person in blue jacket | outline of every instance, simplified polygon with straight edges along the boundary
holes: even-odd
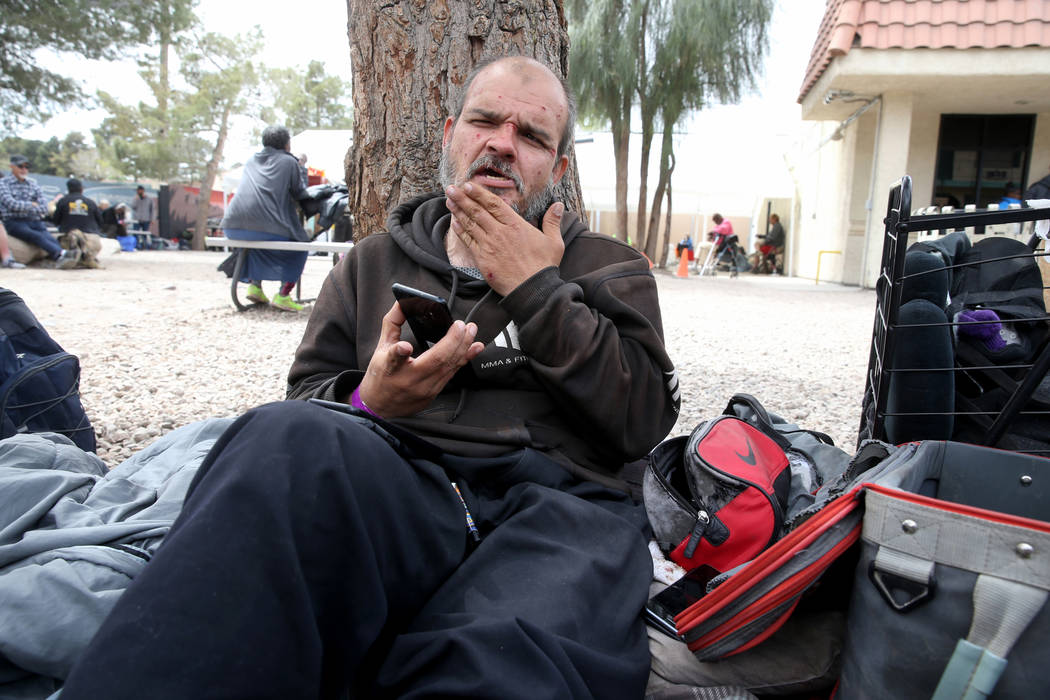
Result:
[[[999,200],[998,204],[1000,210],[1009,208],[1011,204],[1021,205],[1021,189],[1017,184],[1011,181],[1006,184],[1004,196]]]

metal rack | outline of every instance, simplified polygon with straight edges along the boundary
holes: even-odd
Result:
[[[951,231],[965,230],[972,241],[990,236],[1004,235],[1002,229],[1009,228],[1015,236],[1027,244],[1025,256],[1037,258],[1049,255],[1045,242],[1030,232],[1035,227],[1029,223],[1050,218],[1050,209],[1024,207],[1019,209],[956,211],[945,213],[912,213],[912,185],[910,176],[905,176],[891,187],[888,199],[880,273],[876,286],[876,306],[859,437],[887,440],[887,419],[914,420],[932,416],[985,416],[982,421],[991,425],[980,436],[968,441],[995,447],[1018,416],[1045,416],[1050,427],[1050,411],[1031,408],[1031,397],[1050,369],[1050,334],[1046,334],[1028,361],[1018,364],[991,365],[979,367],[961,366],[957,359],[949,366],[904,367],[897,361],[901,330],[935,325],[948,326],[954,335],[961,324],[946,317],[945,322],[936,324],[903,324],[899,318],[905,283],[916,277],[905,273],[905,258],[910,242],[923,239],[934,240]],[[891,378],[906,372],[953,372],[953,379],[961,371],[976,370],[1008,370],[1017,380],[1016,387],[997,411],[956,410],[936,413],[887,409]],[[1031,320],[1047,325],[1049,315]],[[1040,453],[1045,450],[1025,449],[1029,452]],[[951,273],[957,265],[944,268]],[[1049,427],[1045,440],[1050,441]]]

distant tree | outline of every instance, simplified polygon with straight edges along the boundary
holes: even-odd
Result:
[[[652,257],[656,246],[660,205],[669,186],[673,163],[673,129],[690,110],[702,108],[706,100],[733,102],[752,84],[766,49],[765,31],[771,16],[773,0],[573,0],[569,3],[573,44],[571,80],[580,98],[581,113],[596,121],[608,123],[613,134],[616,169],[617,237],[627,241],[627,172],[632,110],[637,108],[641,132],[639,195],[635,245]],[[651,145],[658,130],[662,135],[659,175],[652,210],[647,213],[647,185]]]
[[[264,113],[263,120],[267,123],[282,123],[293,134],[309,129],[350,129],[353,124],[350,86],[337,76],[327,74],[323,63],[312,59],[305,69],[299,68],[266,69],[265,80],[273,94],[272,107]]]
[[[44,49],[67,55],[76,60],[90,59],[115,60],[125,57],[127,49],[148,42],[156,25],[158,13],[174,13],[180,17],[191,16],[196,0],[36,0],[31,1],[4,1],[0,15],[0,127],[9,132],[24,125],[46,121],[55,111],[84,103],[88,98],[74,80],[42,65],[39,52]]]
[[[123,174],[94,147],[89,147],[71,155],[69,162],[69,172],[82,179],[102,181],[117,179]]]
[[[78,158],[82,153],[93,150],[93,147],[86,143],[84,135],[80,132],[74,131],[69,133],[59,141],[57,150],[50,157],[50,165],[58,176],[75,176],[81,178],[87,178],[89,174],[78,169],[77,162]]]
[[[348,208],[355,217],[355,239],[383,230],[389,210],[407,198],[438,189],[438,170],[443,124],[471,68],[482,58],[512,54],[532,56],[563,77],[568,73],[568,39],[561,0],[477,0],[448,3],[376,3],[371,0],[348,0],[355,116],[353,145],[349,156],[346,178],[350,191]],[[561,183],[561,198],[567,207],[583,215],[574,151],[570,151],[570,166]]]
[[[192,133],[193,125],[179,119],[187,116],[172,111],[171,106],[178,96],[171,83],[170,69],[171,51],[191,39],[189,31],[198,25],[193,9],[198,0],[151,0],[138,6],[136,12],[148,26],[148,37],[156,48],[156,54],[139,57],[140,74],[150,89],[155,103],[141,102],[134,106],[122,104],[118,95],[101,90],[97,96],[110,115],[94,132],[96,144],[124,173],[135,178],[146,177],[169,181],[192,178],[206,160],[207,143]]]
[[[122,105],[116,96],[100,91],[99,96],[109,114],[93,132],[96,145],[124,174],[135,179],[150,178],[165,181],[192,181],[199,175],[208,157],[209,143],[196,134],[192,113],[167,107],[163,112],[158,106],[144,102],[133,105]],[[182,94],[169,90],[165,99],[168,104],[181,98]]]
[[[670,185],[674,167],[673,130],[690,111],[700,109],[708,102],[733,103],[738,101],[744,91],[753,87],[768,45],[766,32],[773,10],[773,0],[705,0],[701,2],[674,2],[670,0],[651,0],[649,31],[653,47],[649,81],[639,81],[638,103],[651,106],[640,111],[651,116],[642,118],[653,125],[642,145],[647,153],[657,127],[661,132],[661,149],[657,183],[648,216],[648,224],[644,225],[645,202],[644,193],[639,198],[638,245],[650,258],[662,264],[666,262],[671,211]],[[667,194],[667,223],[664,236],[658,235],[661,203]],[[648,172],[646,154],[646,169],[641,171],[641,183],[644,188]]]
[[[33,173],[44,175],[58,175],[52,162],[52,160],[61,149],[61,143],[56,136],[46,141],[26,139],[18,137],[6,137],[0,141],[0,153],[3,157],[2,163],[6,166],[9,156],[16,154],[23,155],[29,159]]]
[[[159,120],[157,137],[160,142],[169,141],[170,136],[167,126],[169,99],[172,91],[170,80],[170,54],[173,47],[177,48],[183,38],[182,34],[199,25],[194,10],[198,0],[154,0],[145,4],[139,10],[152,30],[157,50],[156,63],[149,60],[140,60],[140,65],[144,70],[142,74],[149,84],[156,98]]]
[[[251,34],[228,37],[209,32],[201,37],[181,56],[183,77],[191,87],[172,111],[180,115],[179,122],[187,124],[199,138],[201,134],[209,134],[213,138],[210,155],[200,175],[201,184],[193,238],[193,249],[203,251],[211,194],[227,138],[231,116],[247,111],[250,91],[258,82],[260,70],[252,61],[262,47],[262,32],[257,26]]]
[[[627,169],[635,87],[637,83],[638,63],[636,56],[640,34],[639,3],[628,0],[571,0],[568,4],[571,19],[570,34],[572,41],[570,81],[578,98],[581,117],[588,121],[609,125],[612,136],[615,171],[616,237],[626,242],[628,238],[628,173]]]

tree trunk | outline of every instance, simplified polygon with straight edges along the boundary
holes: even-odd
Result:
[[[628,161],[630,134],[630,123],[629,118],[613,117],[612,122],[613,145],[616,174],[615,180],[616,230],[615,234],[618,239],[626,243],[628,239],[628,215],[627,204],[628,182]],[[629,110],[625,115],[630,115]]]
[[[222,114],[217,140],[207,167],[205,178],[201,184],[198,199],[198,207],[192,242],[192,250],[204,250],[207,220],[210,209],[210,199],[214,183],[222,157],[228,133],[228,125],[231,109],[231,103],[227,102]]]
[[[642,131],[641,135],[639,173],[639,194],[636,215],[635,247],[639,250],[645,251],[648,232],[645,225],[646,215],[647,183],[655,110],[650,104],[647,68],[643,60],[638,72],[637,98],[638,97]],[[646,56],[646,42],[648,11],[649,3],[644,2],[640,17],[641,24],[638,36],[638,56]]]
[[[666,189],[667,209],[663,236],[658,240],[662,243],[658,255],[660,268],[664,267],[667,261],[672,221],[672,183],[669,176],[673,173],[675,165],[675,159],[672,152],[668,181]]]
[[[161,3],[161,21],[157,28],[159,35],[159,67],[158,78],[159,88],[156,96],[158,104],[158,110],[160,118],[159,137],[162,141],[167,135],[168,99],[170,91],[169,74],[169,58],[171,42],[170,20],[167,3]]]
[[[438,167],[444,120],[451,113],[470,69],[483,57],[517,54],[530,56],[549,66],[558,76],[567,75],[569,50],[562,0],[435,0],[395,0],[383,4],[367,0],[347,0],[355,117],[353,145],[347,156],[346,180],[349,191],[348,207],[354,218],[354,240],[384,229],[388,212],[406,199],[439,189]],[[574,150],[569,148],[570,166],[561,183],[562,202],[584,217]]]
[[[661,149],[659,179],[653,197],[653,201],[648,224],[649,240],[644,250],[651,260],[657,255],[661,243],[659,233],[659,218],[665,191],[669,187],[671,174],[673,170],[673,124],[664,124]]]
[[[646,218],[647,182],[653,134],[652,116],[646,119],[644,106],[643,104],[642,129],[640,148],[639,179],[639,195],[636,216],[636,238],[635,245],[640,250],[645,250],[649,231],[646,226]]]

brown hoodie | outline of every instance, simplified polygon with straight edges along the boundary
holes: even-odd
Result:
[[[451,453],[466,456],[493,456],[526,446],[542,451],[580,477],[624,489],[618,477],[624,463],[644,456],[672,429],[680,405],[676,371],[663,346],[661,318],[655,281],[645,258],[631,247],[605,235],[590,233],[574,214],[566,211],[561,222],[565,251],[560,267],[543,269],[504,298],[481,282],[451,268],[443,246],[450,219],[443,194],[430,194],[395,208],[388,220],[389,233],[367,236],[328,274],[289,373],[288,397],[345,400],[359,383],[379,339],[382,317],[394,302],[390,284],[397,282],[449,299],[453,318],[476,321],[485,350],[457,375],[427,409],[414,416],[393,420]],[[406,325],[402,337],[414,341]]]

